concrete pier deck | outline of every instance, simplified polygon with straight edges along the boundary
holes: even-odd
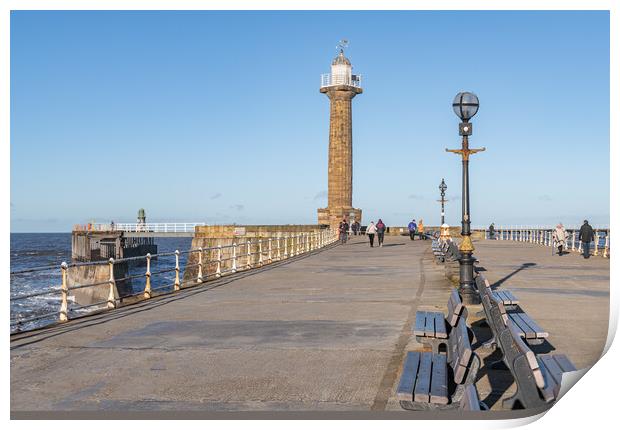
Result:
[[[33,333],[11,337],[11,411],[241,411],[402,410],[393,396],[405,351],[419,348],[410,332],[418,308],[444,310],[452,287],[441,266],[433,262],[429,241],[410,241],[408,237],[387,237],[384,248],[370,248],[362,236],[343,245],[248,272],[244,272],[171,295]],[[594,363],[602,351],[607,331],[609,300],[609,260],[595,258],[585,261],[576,256],[551,257],[549,248],[520,243],[486,241],[476,242],[476,254],[491,283],[499,282],[518,296],[527,312],[550,332],[550,342],[557,351],[566,353],[579,368]],[[512,391],[510,375],[498,373],[491,376],[483,371],[477,384],[481,397],[498,410],[498,400]],[[477,335],[484,342],[485,329],[476,326],[475,307],[469,311]],[[484,360],[490,354],[481,350]]]
[[[11,407],[12,411],[27,410],[364,410],[385,408],[395,382],[419,298],[429,286],[447,296],[450,287],[440,271],[426,273],[425,266],[433,267],[429,243],[411,245],[400,238],[389,238],[383,248],[369,248],[365,238],[356,238],[348,244],[253,271],[241,273],[165,298],[160,298],[28,336],[15,336],[11,343]]]

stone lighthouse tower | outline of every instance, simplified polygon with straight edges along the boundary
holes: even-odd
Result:
[[[328,207],[318,209],[318,224],[329,224],[333,229],[337,227],[340,221],[345,217],[350,223],[354,220],[361,222],[362,218],[362,211],[352,207],[352,99],[358,94],[362,93],[361,82],[361,76],[352,74],[352,67],[348,58],[344,54],[342,49],[332,62],[331,73],[322,75],[320,92],[326,94],[330,100],[330,120],[328,174]]]

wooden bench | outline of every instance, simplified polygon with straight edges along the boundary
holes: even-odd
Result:
[[[461,318],[467,320],[467,311],[464,307],[457,291],[453,288],[448,301],[448,313],[446,318],[442,312],[422,311],[417,311],[415,324],[412,330],[418,342],[424,344],[430,345],[433,353],[440,353],[439,349],[441,345],[447,346],[447,342],[449,331],[455,327]]]
[[[426,352],[411,351],[407,353],[396,394],[402,408],[412,410],[453,409],[464,407],[474,408],[471,389],[466,386],[474,384],[480,364],[478,356],[472,351],[465,319],[461,317],[448,338],[448,354],[441,354]]]
[[[435,239],[435,240],[432,241],[432,250],[435,257],[439,262],[444,262],[445,258],[445,255],[448,249],[448,245],[447,242]]]
[[[504,304],[506,298],[501,298],[496,292],[492,291],[487,280],[479,273],[476,278],[476,284],[479,291],[486,320],[493,333],[493,337],[482,346],[487,347],[493,347],[497,346],[497,335],[510,319],[515,326],[515,329],[524,340],[532,345],[541,345],[550,334],[543,329],[526,313],[522,310],[518,304],[516,305],[511,301],[511,305],[508,309]],[[491,310],[497,308],[497,315],[494,320],[493,314]]]
[[[524,342],[512,321],[508,321],[507,325],[498,336],[500,347],[503,353],[503,360],[510,371],[517,386],[517,391],[513,396],[503,401],[503,407],[510,409],[533,408],[543,406],[557,399],[561,385],[562,374],[566,372],[575,371],[575,367],[565,354],[546,354],[536,356]]]

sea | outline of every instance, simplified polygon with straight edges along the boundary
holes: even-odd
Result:
[[[60,266],[62,262],[71,263],[71,233],[10,233],[10,289],[11,301],[10,312],[12,332],[26,330],[46,325],[57,320],[61,298],[58,292],[61,285],[61,273]],[[183,237],[181,238],[156,238],[155,242],[158,247],[158,253],[167,253],[177,251],[190,250],[192,238]],[[175,255],[157,257],[152,260],[151,271],[167,269],[175,266]],[[152,277],[152,288],[168,284],[174,281],[174,271]],[[144,278],[138,278],[133,281],[134,293],[144,290]],[[130,266],[130,275],[144,274],[145,266]],[[18,297],[47,291],[51,294],[14,300]],[[47,315],[48,316],[29,322],[16,324],[12,322],[31,319]],[[92,311],[92,309],[83,309],[70,312],[74,315]],[[185,255],[180,256],[180,268],[185,267]],[[72,297],[69,296],[70,311],[72,306]],[[28,271],[29,269],[46,268],[42,270]]]

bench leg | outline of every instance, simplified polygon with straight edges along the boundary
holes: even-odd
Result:
[[[502,359],[491,362],[489,365],[490,368],[494,370],[509,370],[508,368]]]

